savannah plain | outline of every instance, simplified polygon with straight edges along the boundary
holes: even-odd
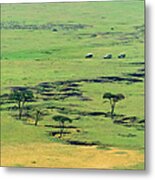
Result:
[[[26,167],[72,168],[124,169],[144,169],[144,134],[145,128],[144,105],[144,78],[145,74],[144,63],[144,1],[128,1],[98,2],[58,3],[28,4],[2,4],[1,7],[1,166]],[[21,116],[18,116],[18,108],[16,99],[10,99],[11,89],[29,89],[33,94],[33,98],[29,101],[25,102]],[[103,95],[108,92],[115,94],[123,94],[125,98],[117,102],[115,107],[115,111],[112,119],[110,113],[110,104],[108,99],[104,99]],[[111,59],[104,59],[103,56],[109,53],[113,55]],[[86,53],[93,53],[93,58],[85,58]],[[126,54],[125,58],[119,59],[118,56],[122,52]],[[63,117],[65,122],[60,122],[57,117]],[[35,116],[37,112],[41,112],[39,116]],[[37,117],[37,124],[35,124]]]

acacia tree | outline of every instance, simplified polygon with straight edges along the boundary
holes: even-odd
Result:
[[[61,138],[63,134],[66,121],[67,122],[72,123],[72,120],[69,118],[65,116],[59,115],[57,115],[53,117],[53,120],[57,121],[58,123],[59,121],[60,132],[60,136],[59,137]]]
[[[118,102],[121,100],[125,99],[125,96],[122,94],[113,94],[109,92],[108,92],[103,95],[103,99],[108,99],[110,103],[111,109],[111,113],[110,111],[111,117],[112,121],[114,117],[114,112],[117,101]]]
[[[25,107],[25,102],[27,102],[33,99],[34,95],[33,97],[33,93],[32,91],[25,88],[14,88],[16,89],[12,89],[10,96],[10,99],[16,102],[18,107],[19,112],[18,114],[18,118],[21,119],[24,107]]]
[[[35,121],[34,125],[37,126],[39,121],[40,121],[42,117],[44,114],[45,110],[43,110],[40,108],[36,108],[32,111],[34,111]]]
[[[37,126],[40,119],[41,119],[41,115],[42,113],[40,109],[36,109],[36,115],[35,122],[35,126]]]

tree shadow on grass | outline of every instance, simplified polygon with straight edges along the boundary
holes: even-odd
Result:
[[[90,142],[86,141],[74,140],[67,140],[66,142],[71,145],[75,145],[86,146],[93,146],[100,145],[102,144],[98,141],[94,141]]]

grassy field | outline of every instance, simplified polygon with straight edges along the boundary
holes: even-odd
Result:
[[[122,169],[144,169],[144,132],[145,128],[144,109],[144,8],[143,1],[133,1],[98,2],[64,3],[24,4],[1,4],[1,11],[1,112],[1,135],[2,155],[1,166],[29,167],[53,167],[76,168]],[[25,103],[23,115],[19,120],[17,116],[18,112],[16,102],[10,100],[9,95],[12,88],[26,87],[32,91],[34,95],[34,101]],[[102,97],[105,92],[110,92],[115,94],[122,93],[126,98],[116,104],[114,120],[110,118],[110,106],[109,102],[105,103]],[[52,119],[56,115],[61,115],[66,116],[72,120],[72,123],[66,123],[62,138],[59,137],[60,125]],[[38,108],[45,111],[37,126],[34,126],[35,120],[32,110]],[[117,59],[118,53],[125,53],[127,58],[121,59]],[[109,53],[113,55],[112,59],[103,59],[103,56]],[[93,53],[94,57],[86,59],[85,56],[88,53]]]

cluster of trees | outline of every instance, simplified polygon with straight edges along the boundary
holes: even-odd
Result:
[[[23,111],[25,107],[25,103],[30,101],[33,100],[34,96],[32,91],[24,88],[16,88],[18,89],[14,88],[16,89],[12,89],[10,96],[10,100],[12,100],[16,102],[17,104],[18,109],[19,113],[18,112],[18,117],[20,120],[23,114]]]
[[[12,89],[10,96],[10,99],[14,101],[13,102],[17,103],[18,111],[18,119],[21,119],[23,114],[23,109],[24,111],[26,102],[30,102],[34,100],[34,95],[32,91],[28,89]],[[116,103],[117,103],[122,100],[126,98],[125,97],[123,94],[113,94],[109,92],[105,93],[104,92],[103,99],[105,99],[104,103],[105,102],[109,101],[111,110],[110,113],[111,118],[113,121],[114,117],[114,110],[115,112]],[[71,119],[65,116],[59,115],[57,115],[52,118],[52,119],[59,123],[60,131],[60,139],[63,135],[64,130],[65,126],[66,121],[67,122],[71,123],[72,121]],[[43,111],[41,108],[34,108],[34,111],[33,109],[35,120],[34,125],[37,126],[39,121],[41,120],[41,115],[42,117],[44,109]]]

